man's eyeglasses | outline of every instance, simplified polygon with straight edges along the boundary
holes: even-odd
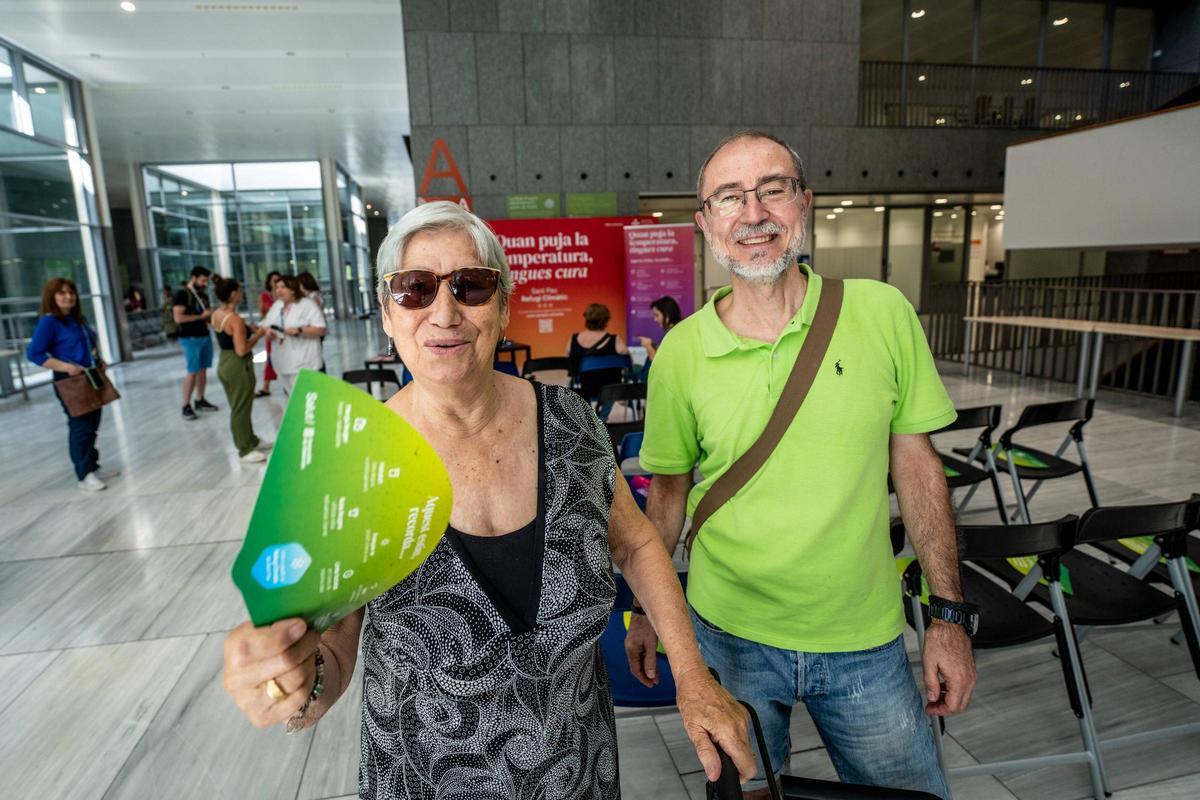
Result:
[[[769,206],[780,206],[793,202],[799,194],[800,179],[791,177],[779,177],[764,181],[752,189],[744,189],[733,188],[723,189],[706,198],[702,203],[712,212],[723,217],[731,216],[740,212],[746,202],[746,194],[753,192],[761,204]]]
[[[393,299],[403,308],[414,310],[427,308],[433,303],[442,282],[446,282],[454,299],[464,306],[480,306],[486,304],[496,293],[499,286],[500,271],[494,268],[470,266],[456,269],[447,275],[440,276],[428,269],[408,269],[386,274],[383,278]]]

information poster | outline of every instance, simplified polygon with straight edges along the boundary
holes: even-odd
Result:
[[[572,334],[584,328],[583,312],[590,303],[601,303],[608,307],[612,316],[609,330],[624,336],[626,315],[624,229],[632,223],[651,225],[653,218],[601,218],[506,219],[489,221],[505,251],[514,281],[514,294],[510,303],[509,339],[531,345],[533,357],[565,355]]]
[[[650,337],[657,346],[665,332],[654,320],[650,304],[663,296],[671,296],[679,304],[682,316],[687,317],[695,311],[695,227],[690,223],[648,226],[629,226],[624,229],[627,310],[628,320],[627,325],[630,341],[636,344],[640,336]]]
[[[543,193],[541,194],[519,194],[506,196],[506,211],[509,218],[537,218],[556,217],[560,215],[559,194]]]
[[[261,626],[296,615],[313,627],[322,631],[403,580],[423,562],[445,534],[452,502],[450,479],[436,452],[406,421],[362,390],[317,371],[303,370],[297,379],[276,440],[242,548],[233,565],[232,579],[241,591],[254,626]]]

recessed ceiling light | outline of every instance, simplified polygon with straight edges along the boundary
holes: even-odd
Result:
[[[875,212],[882,212],[886,209],[885,208],[884,206],[877,206],[873,208]]]
[[[836,214],[844,213],[844,209],[839,207],[832,210]]]
[[[366,203],[365,207],[367,210],[371,210],[373,207],[371,203]]]
[[[663,216],[663,212],[659,211],[654,211],[656,212],[652,212],[651,216],[655,218],[660,218]]]
[[[948,202],[948,198],[941,197],[943,198],[935,198],[935,204],[944,204]]]
[[[136,5],[128,0],[124,0],[120,3],[120,7],[123,11],[130,12],[130,13],[136,11]]]
[[[379,216],[380,213],[379,210],[376,210],[373,212],[374,216]]]
[[[973,217],[977,215],[977,212],[973,210],[971,212],[971,216]]]
[[[1075,117],[1076,122],[1077,121],[1081,121],[1083,118],[1081,114],[1077,114]]]
[[[1054,19],[1052,23],[1055,26],[1063,26],[1069,22],[1069,17],[1064,16],[1060,18]]]
[[[994,204],[996,205],[991,205],[990,204],[989,209],[994,211],[998,211],[1002,209],[1002,206],[998,204]]]
[[[916,19],[922,18],[927,12],[923,9],[919,9],[911,12],[911,18]]]
[[[1123,89],[1128,88],[1132,85],[1130,81],[1124,81],[1119,84],[1119,88]]]
[[[303,206],[303,210],[305,211],[309,211],[309,206]]]
[[[185,189],[181,191],[181,196],[185,197],[189,194],[187,190]]]
[[[1030,77],[1026,77],[1020,81],[1020,85],[1025,86],[1033,84],[1033,79]]]
[[[826,220],[835,220],[837,219],[837,215],[832,213],[825,215]]]
[[[946,121],[945,117],[940,117],[935,120],[935,124],[940,125],[944,125]]]
[[[853,201],[851,200],[842,200],[841,203],[842,206],[851,206],[853,205]]]
[[[38,94],[43,95],[47,93],[47,90],[43,87],[35,87],[34,92]]]
[[[927,80],[927,76],[923,74],[922,74],[917,77],[918,82],[923,82]]]
[[[1058,121],[1062,119],[1062,115],[1057,113],[1054,117],[1054,121]]]
[[[958,216],[956,213],[952,213],[950,216],[951,219],[957,219],[957,215]]]
[[[942,217],[945,213],[941,211],[935,211],[933,214],[934,217]]]

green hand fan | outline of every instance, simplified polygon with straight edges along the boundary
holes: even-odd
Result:
[[[232,578],[242,594],[254,626],[262,626],[293,616],[303,617],[313,629],[324,630],[403,580],[420,566],[445,533],[450,514],[452,495],[448,473],[435,451],[407,422],[367,393],[319,372],[302,370],[296,382],[262,484],[243,546],[233,565]]]

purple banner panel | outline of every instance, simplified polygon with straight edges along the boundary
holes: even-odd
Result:
[[[625,247],[627,333],[630,345],[637,345],[639,337],[649,337],[657,346],[664,334],[663,329],[655,323],[650,304],[664,295],[673,297],[679,304],[683,318],[695,311],[695,226],[690,223],[676,224],[634,225],[624,227]]]

